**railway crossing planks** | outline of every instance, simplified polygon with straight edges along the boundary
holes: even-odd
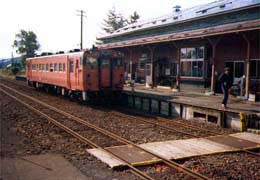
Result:
[[[233,152],[238,151],[242,149],[249,149],[260,148],[260,135],[253,134],[249,133],[238,133],[234,134],[228,135],[213,136],[205,138],[197,138],[181,140],[177,140],[161,142],[156,142],[139,145],[145,149],[168,159],[180,159],[198,156],[228,152]],[[108,147],[104,148],[116,154],[132,164],[134,166],[139,166],[157,163],[160,162],[160,159],[154,157],[140,150],[135,148],[130,145],[125,145],[123,146]],[[102,161],[112,168],[115,168],[126,165],[124,163],[118,160],[111,157],[107,154],[96,149],[89,149],[88,152]]]

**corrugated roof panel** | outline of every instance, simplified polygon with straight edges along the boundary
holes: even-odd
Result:
[[[255,5],[260,3],[260,0],[221,0],[202,5],[196,6],[191,8],[180,10],[182,11],[172,13],[167,15],[156,18],[138,22],[133,24],[128,25],[110,34],[108,34],[100,38],[107,38],[121,35],[127,33],[134,32],[136,31],[159,26],[172,24],[183,21],[195,18],[197,18],[213,14],[229,11],[248,6]]]

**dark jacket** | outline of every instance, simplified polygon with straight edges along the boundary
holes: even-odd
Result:
[[[223,73],[219,76],[218,81],[222,84],[220,85],[227,89],[231,88],[233,83],[233,79],[229,74]]]

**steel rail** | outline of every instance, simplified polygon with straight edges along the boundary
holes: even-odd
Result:
[[[159,159],[170,167],[171,167],[178,170],[181,165],[173,161],[167,159],[153,152],[149,151],[134,143],[111,132],[96,126],[88,122],[83,120],[80,118],[70,114],[66,112],[51,106],[45,103],[27,95],[23,94],[12,88],[6,86],[1,83],[0,82],[1,86],[2,86],[20,95],[39,103],[40,104],[49,108],[66,116],[78,122],[94,129],[100,132],[105,135],[107,135],[115,139],[116,140],[118,140],[127,144],[129,144]],[[195,178],[200,179],[209,180],[211,179],[199,173],[195,172],[188,168],[184,167],[182,167],[183,172]]]
[[[175,128],[160,124],[158,123],[160,122],[154,122],[147,120],[143,118],[140,119],[140,118],[133,117],[128,115],[119,114],[115,112],[108,112],[116,116],[124,118],[126,117],[130,119],[136,119],[134,120],[139,121],[154,125],[158,126],[159,127],[163,128],[167,130],[169,130],[173,132],[176,132],[187,135],[198,138],[202,137],[201,136],[195,135],[194,134],[190,132],[186,132],[181,130],[175,129]]]
[[[211,132],[212,135],[225,135],[227,134],[215,132],[214,131],[205,129],[205,130],[201,128],[191,125],[187,125],[183,123],[174,121],[170,121],[166,119],[163,119],[159,117],[159,122],[160,120],[162,121],[173,124],[175,123],[179,124],[177,123],[183,124],[183,127],[192,127],[192,128],[197,130]],[[143,119],[145,118],[139,119],[133,116],[127,115],[125,116],[129,116],[127,117],[134,119],[138,121],[141,121],[146,122],[152,124],[154,124],[160,127],[164,127],[163,128],[171,130],[171,129],[173,130],[175,129],[164,125],[163,125],[146,120]],[[248,153],[249,154],[260,157],[260,154],[258,153],[253,152],[246,149],[243,149],[237,148],[237,150]],[[190,135],[194,137],[199,138],[199,136],[194,135],[191,133],[184,132],[182,131],[177,131],[181,133]],[[123,117],[123,115],[117,115]],[[239,139],[240,138],[234,137],[235,138]],[[229,136],[228,134],[227,136]]]
[[[18,102],[25,106],[29,109],[33,111],[43,117],[47,119],[52,123],[66,132],[82,142],[87,144],[91,146],[92,148],[96,148],[102,151],[112,155],[115,158],[121,161],[129,167],[133,172],[133,173],[137,175],[143,179],[153,180],[155,179],[147,175],[133,166],[131,163],[123,159],[114,153],[110,151],[105,149],[91,141],[74,131],[61,123],[57,121],[51,117],[37,109],[26,103],[14,96],[7,92],[1,88],[0,87],[0,91],[1,91]]]
[[[196,130],[209,132],[213,135],[225,135],[224,133],[220,133],[212,131],[213,130],[203,129],[192,125],[188,125],[181,122],[173,121],[175,122],[167,120],[160,117],[159,116],[159,120],[166,122],[166,121],[172,124],[176,123],[184,127],[188,127],[193,129]],[[143,118],[141,120],[129,115],[124,115],[130,117],[137,120],[152,124],[159,126],[163,128],[177,132],[188,135],[198,138],[200,137],[195,135],[194,135],[191,133],[189,133],[177,130],[173,128],[155,123],[148,121]],[[253,152],[246,149],[240,149],[238,148],[239,151],[245,152],[252,155],[260,157],[260,154],[258,153]],[[5,79],[6,80],[12,83],[14,83],[13,81]],[[28,86],[21,84],[22,86],[27,87],[29,87]],[[141,114],[136,112],[135,112],[135,114]],[[154,116],[149,115],[149,117],[153,117]],[[154,119],[156,118],[152,118]]]
[[[203,129],[201,128],[196,126],[187,124],[177,121],[171,121],[167,119],[164,119],[160,117],[156,117],[159,119],[154,118],[154,116],[152,115],[147,115],[150,117],[156,120],[165,122],[167,123],[176,125],[177,124],[183,126],[181,127],[190,128],[196,130],[207,132],[208,132],[213,135],[216,135],[217,133],[218,132],[211,131],[213,130]],[[132,118],[137,119],[136,117],[129,115],[125,115],[128,116]],[[134,113],[137,114],[138,115],[142,115],[141,113],[135,112]],[[225,135],[223,134],[219,133],[217,134],[220,135]],[[127,112],[133,113],[132,112],[128,110]],[[125,111],[124,108],[123,111]],[[142,119],[144,119],[143,117]]]

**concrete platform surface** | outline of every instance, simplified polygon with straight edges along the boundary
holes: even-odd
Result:
[[[153,97],[157,96],[156,97],[164,101],[166,96],[167,97],[167,101],[179,104],[183,104],[193,106],[204,108],[208,108],[220,111],[223,111],[223,107],[222,109],[221,104],[223,98],[223,94],[217,94],[213,96],[208,96],[202,93],[190,92],[171,92],[170,90],[166,90],[146,88],[143,86],[136,86],[133,93],[132,88],[124,86],[124,92],[128,94],[132,94],[144,97],[148,97],[152,96]],[[253,114],[260,113],[260,102],[250,102],[236,97],[230,96],[229,95],[228,106],[227,104],[228,108],[224,110],[228,112],[241,113],[239,112],[247,113],[251,113]]]
[[[59,155],[49,154],[44,155],[37,155],[21,157],[13,158],[5,158],[1,159],[0,168],[1,169],[0,178],[2,180],[73,180],[86,180],[87,178],[75,167],[62,157]]]
[[[249,149],[260,148],[260,140],[259,142],[260,135],[253,134],[249,133],[238,133],[230,135],[213,136],[205,138],[197,138],[181,140],[176,140],[161,142],[155,142],[143,144],[139,145],[143,148],[163,157],[167,159],[180,159],[198,156],[205,155],[227,152],[233,152],[238,151],[241,149]],[[106,149],[111,152],[122,158],[126,161],[130,163],[134,166],[139,166],[148,164],[152,164],[160,161],[161,160],[145,152],[128,145],[123,146],[107,147]],[[110,156],[106,152],[102,152],[97,149],[89,149],[88,152],[102,161],[112,168],[115,168],[119,166],[124,166],[125,164],[121,161]]]

